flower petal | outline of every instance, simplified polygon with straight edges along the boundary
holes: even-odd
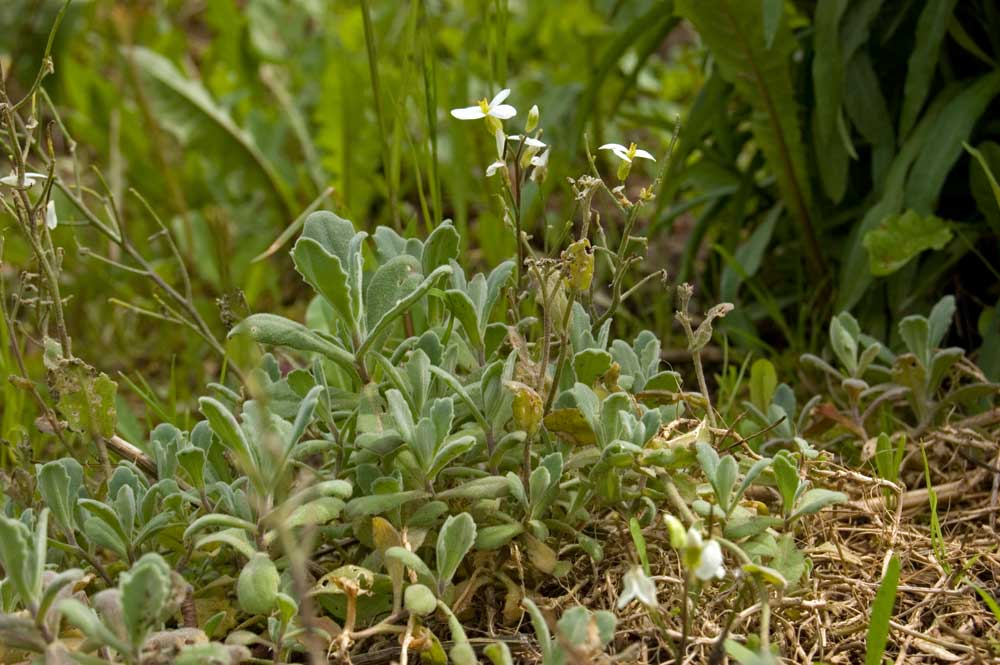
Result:
[[[608,143],[599,147],[600,151],[601,150],[627,151],[626,147],[620,144],[614,143]]]
[[[502,104],[494,107],[492,105],[488,114],[494,117],[505,120],[515,116],[517,112],[515,107],[508,105]]]
[[[495,133],[495,139],[497,151],[497,155],[499,160],[503,160],[504,154],[504,150],[506,138],[502,129],[498,128]]]
[[[549,155],[550,151],[547,150],[542,153],[538,155],[532,157],[530,163],[532,166],[544,168],[548,163]]]
[[[49,230],[54,230],[57,226],[58,222],[56,213],[55,202],[51,199],[46,206],[46,225]]]
[[[537,139],[528,136],[525,140],[525,144],[532,147],[538,148],[542,148],[547,147],[545,143]]]
[[[623,149],[619,150],[620,149],[613,149],[612,152],[618,157],[624,161],[630,163],[633,161],[629,156],[627,150]]]
[[[709,581],[714,577],[721,578],[725,576],[725,570],[723,564],[723,557],[719,543],[715,540],[711,540],[704,544],[698,566],[695,572],[696,577],[703,581]]]
[[[656,162],[655,157],[647,151],[638,148],[635,152],[634,157],[647,159]]]
[[[479,106],[472,106],[461,108],[453,109],[449,112],[454,118],[465,120],[472,120],[484,118],[485,115]]]
[[[510,95],[511,91],[508,87],[498,92],[493,99],[489,103],[490,108],[493,108],[494,106],[501,105],[506,98]]]
[[[486,176],[491,177],[497,173],[498,171],[506,166],[505,161],[497,160],[488,166],[486,170]]]

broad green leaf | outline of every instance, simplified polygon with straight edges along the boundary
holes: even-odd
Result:
[[[365,306],[366,330],[374,330],[378,321],[413,290],[420,281],[421,270],[419,260],[409,255],[405,254],[396,257],[379,267],[367,281],[365,293]]]
[[[131,644],[141,648],[147,634],[161,621],[165,606],[171,595],[172,590],[171,569],[164,559],[157,553],[147,553],[134,564],[130,570],[121,574],[119,583],[123,614]]]
[[[39,467],[36,473],[38,489],[46,506],[50,508],[56,521],[63,529],[72,530],[76,527],[75,511],[80,489],[83,485],[83,469],[77,460],[68,457],[49,462]]]
[[[487,551],[499,549],[524,532],[524,527],[519,521],[517,523],[498,525],[483,528],[478,530],[476,535],[475,544],[476,549]]]
[[[912,210],[908,210],[902,214],[889,216],[876,228],[868,232],[864,237],[864,246],[869,251],[871,273],[876,276],[884,276],[894,273],[926,249],[941,250],[952,240],[953,234],[948,223],[935,216],[922,217]]]
[[[872,605],[866,639],[865,665],[881,665],[890,630],[890,623],[894,608],[900,572],[900,561],[897,555],[893,554],[886,565],[881,582]]]
[[[256,469],[257,459],[243,430],[236,418],[228,408],[216,399],[209,397],[201,397],[199,401],[200,410],[206,417],[212,430],[224,446],[236,456],[238,463],[242,465],[245,473]]]
[[[996,69],[969,84],[965,83],[958,94],[942,110],[934,131],[930,133],[918,155],[907,178],[903,204],[923,215],[931,214],[934,210],[946,180],[954,165],[963,152],[963,142],[968,141],[973,130],[1000,91],[1000,69]]]
[[[256,550],[247,537],[247,530],[236,528],[231,528],[204,536],[196,540],[194,544],[195,549],[205,549],[210,546],[219,545],[227,545],[231,547],[248,559],[253,556]]]
[[[816,513],[828,506],[839,503],[843,503],[847,501],[847,496],[841,492],[820,488],[815,488],[807,491],[800,497],[795,512],[792,514],[791,519]]]
[[[929,371],[931,358],[930,333],[930,326],[927,318],[917,315],[912,315],[903,318],[898,325],[899,333],[910,353],[914,354],[924,369]]]
[[[937,303],[936,303],[928,317],[928,345],[931,350],[935,349],[941,345],[941,343],[952,324],[956,310],[955,298],[951,295],[946,295]]]
[[[772,467],[776,480],[779,492],[782,498],[782,505],[785,513],[790,514],[793,508],[793,504],[800,482],[798,469],[793,457],[785,451],[781,451],[773,458]]]
[[[93,610],[74,598],[60,600],[56,605],[56,610],[64,617],[67,622],[76,627],[88,638],[99,644],[110,646],[121,653],[130,653],[129,646],[104,625]]]
[[[439,266],[418,285],[404,297],[398,300],[392,308],[387,311],[369,331],[365,339],[357,350],[357,355],[362,358],[367,350],[375,343],[394,321],[411,307],[427,293],[441,277],[451,274],[452,270],[451,266]]]
[[[467,513],[462,513],[456,516],[450,516],[444,523],[439,532],[436,548],[437,579],[440,585],[445,585],[449,584],[466,554],[475,542],[476,534],[476,525],[472,517]]]
[[[105,521],[97,517],[90,517],[84,521],[83,527],[83,531],[88,540],[101,547],[111,550],[122,560],[127,560],[128,556],[128,547],[122,536]]]
[[[426,492],[419,489],[389,494],[377,494],[355,498],[348,502],[344,512],[347,519],[352,520],[362,517],[380,514],[399,507],[405,504],[425,498],[430,495]]]
[[[779,202],[768,211],[763,220],[753,231],[747,239],[737,247],[733,253],[733,258],[739,269],[727,262],[720,277],[719,296],[722,301],[736,301],[740,285],[745,281],[753,277],[761,267],[766,250],[770,243],[777,223],[785,209],[784,204]]]
[[[573,366],[578,382],[588,385],[593,385],[596,380],[602,376],[610,369],[612,362],[612,356],[608,352],[598,349],[585,349],[575,354],[573,358]]]
[[[34,603],[39,599],[41,582],[34,545],[34,540],[30,531],[23,523],[0,514],[0,563],[3,567],[5,574],[24,603]]]
[[[125,56],[135,65],[146,83],[144,89],[161,122],[173,131],[184,145],[216,139],[235,147],[234,155],[239,155],[257,171],[268,186],[273,197],[282,207],[289,220],[297,216],[297,208],[288,185],[260,148],[251,134],[238,126],[226,110],[219,105],[201,83],[187,78],[166,58],[146,48],[136,46],[124,49]]]
[[[352,372],[356,371],[354,357],[350,352],[318,334],[301,324],[273,314],[259,313],[245,318],[230,331],[229,337],[241,334],[247,334],[258,343],[274,346],[281,346],[305,352],[319,353]]]
[[[768,409],[778,383],[776,370],[771,362],[765,359],[758,359],[752,364],[749,385],[752,403],[764,413]]]
[[[947,33],[947,29],[958,0],[928,0],[924,5],[917,24],[913,50],[910,52],[900,120],[900,136],[906,136],[916,123],[916,120],[930,90],[932,81],[939,62],[939,54],[942,43]]]
[[[352,298],[348,283],[348,274],[339,257],[331,253],[315,239],[303,236],[294,245],[291,253],[296,269],[303,278],[315,291],[326,299],[343,318],[349,329],[354,330],[357,324],[353,319]]]
[[[194,535],[207,528],[216,527],[222,527],[228,529],[240,529],[252,534],[257,534],[257,528],[255,524],[235,516],[221,513],[211,513],[202,516],[193,521],[185,530],[183,536],[185,540],[190,538]]]
[[[336,497],[322,497],[297,507],[283,524],[283,528],[293,528],[304,526],[323,525],[337,518],[345,506],[344,501]]]
[[[807,245],[816,248],[811,219],[812,194],[809,183],[806,156],[799,119],[800,111],[793,84],[791,55],[799,46],[787,23],[780,20],[770,44],[764,28],[765,14],[764,3],[759,1],[717,0],[706,2],[699,0],[678,0],[676,6],[679,13],[691,21],[710,50],[723,76],[753,108],[750,124],[754,137],[776,177],[779,188],[799,226]]]
[[[460,237],[450,221],[446,221],[436,227],[427,238],[424,244],[421,259],[421,266],[423,274],[429,274],[442,265],[448,265],[451,260],[457,259],[459,255]]]
[[[445,300],[449,309],[462,326],[472,345],[477,349],[483,346],[480,322],[473,302],[465,292],[455,289],[451,289],[445,292]]]
[[[502,476],[487,476],[468,481],[456,487],[437,493],[437,498],[444,501],[457,499],[466,500],[473,500],[504,497],[510,491],[508,479]]]
[[[414,571],[423,584],[433,588],[437,586],[437,582],[429,567],[425,564],[421,558],[411,551],[399,546],[389,547],[385,554],[387,560],[392,560],[397,561]]]

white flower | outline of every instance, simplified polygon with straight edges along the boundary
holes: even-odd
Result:
[[[634,599],[638,600],[642,604],[647,607],[658,607],[655,582],[646,576],[642,567],[636,566],[631,569],[624,575],[622,592],[618,599],[617,608],[621,609]]]
[[[512,106],[501,103],[510,95],[510,89],[505,88],[498,93],[492,100],[488,101],[485,97],[474,106],[452,109],[450,113],[454,118],[465,120],[471,120],[480,119],[490,116],[503,120],[516,116],[516,109]]]
[[[48,229],[53,230],[57,227],[58,222],[56,213],[56,209],[54,200],[50,200],[47,205],[46,210],[46,217],[45,222]]]
[[[536,149],[540,149],[546,147],[545,143],[537,139],[530,137],[524,137],[520,135],[512,135],[507,138],[513,141],[524,141],[525,145]]]
[[[543,181],[547,175],[547,168],[549,159],[550,149],[546,149],[545,151],[531,158],[530,163],[534,168],[530,176],[531,180],[537,183]]]
[[[704,581],[708,581],[714,578],[722,579],[725,575],[725,569],[723,563],[723,558],[720,545],[716,540],[709,540],[702,549],[697,567],[694,572],[695,576]]]
[[[725,574],[722,552],[718,541],[714,540],[704,541],[699,531],[691,527],[684,538],[683,551],[683,558],[686,569],[691,572],[699,579],[703,581],[709,581],[714,578],[723,578]],[[673,532],[671,536],[677,536]]]
[[[507,138],[502,129],[498,127],[495,132],[495,138],[497,153],[497,160],[490,164],[486,170],[486,176],[491,177],[499,170],[506,167],[504,159],[504,151]]]
[[[600,150],[610,150],[619,158],[628,163],[632,163],[633,159],[640,158],[656,161],[654,157],[648,152],[642,149],[638,149],[635,143],[630,143],[629,147],[614,143],[609,143],[600,146]]]
[[[48,175],[32,172],[26,172],[24,175],[24,188],[32,187],[37,181],[46,179]],[[13,172],[7,176],[0,178],[0,184],[12,187],[18,187],[18,177],[16,173]]]

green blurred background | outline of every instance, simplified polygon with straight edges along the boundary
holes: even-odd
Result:
[[[635,141],[660,161],[637,166],[627,186],[632,194],[662,175],[656,203],[646,208],[639,230],[649,238],[649,259],[634,279],[659,269],[696,284],[702,305],[731,300],[738,308],[725,322],[726,358],[766,353],[789,369],[801,351],[819,351],[831,313],[849,307],[873,336],[887,339],[896,319],[954,292],[960,307],[955,343],[980,351],[979,364],[995,380],[1000,370],[998,239],[1000,208],[988,171],[1000,175],[1000,10],[992,0],[648,1],[631,0],[507,1],[140,0],[125,2],[73,0],[53,46],[54,73],[44,84],[68,133],[56,132],[61,176],[71,178],[76,160],[82,182],[101,192],[94,203],[108,204],[94,169],[99,169],[133,236],[168,279],[178,279],[170,254],[146,208],[128,190],[138,190],[172,231],[191,272],[199,309],[222,338],[227,323],[249,309],[301,316],[308,296],[283,249],[254,262],[310,204],[329,208],[369,230],[382,223],[421,235],[444,219],[454,219],[473,265],[492,266],[513,253],[512,232],[498,216],[494,186],[483,171],[494,158],[494,140],[479,124],[456,121],[447,112],[510,86],[518,117],[507,123],[508,133],[519,133],[532,103],[540,107],[544,141],[551,145],[548,180],[525,193],[525,224],[540,251],[557,242],[576,208],[567,179],[588,172],[585,145]],[[147,419],[175,418],[189,407],[188,396],[219,372],[220,361],[193,335],[114,303],[159,310],[150,282],[91,256],[115,253],[56,197],[76,352],[128,382]],[[0,54],[14,98],[33,81],[61,0],[7,0],[0,4]],[[684,363],[672,326],[673,298],[652,283],[630,302],[616,324],[623,335],[648,327],[664,339],[669,359]],[[13,281],[29,255],[13,233],[7,233],[3,277]],[[2,420],[6,440],[29,421],[30,407],[8,396]],[[612,238],[621,228],[609,202],[601,202],[604,230]],[[610,181],[615,167],[600,154],[596,164]],[[978,148],[981,162],[962,146]]]

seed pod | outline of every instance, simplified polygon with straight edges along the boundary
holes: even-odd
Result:
[[[279,583],[279,574],[275,565],[266,553],[258,552],[249,560],[240,573],[237,584],[237,594],[240,607],[245,611],[252,614],[266,614],[271,612],[275,605]]]
[[[563,260],[567,262],[569,273],[567,280],[568,285],[577,291],[587,291],[590,287],[594,272],[594,254],[588,239],[584,238],[571,244],[562,254]]]
[[[518,427],[526,432],[529,436],[535,434],[539,429],[542,419],[544,406],[541,396],[532,388],[526,384],[514,381],[507,381],[504,385],[514,393],[512,408],[514,420]]]
[[[410,612],[419,616],[425,616],[434,612],[437,607],[437,600],[432,591],[426,586],[422,584],[412,584],[406,588],[404,596],[404,606]]]

